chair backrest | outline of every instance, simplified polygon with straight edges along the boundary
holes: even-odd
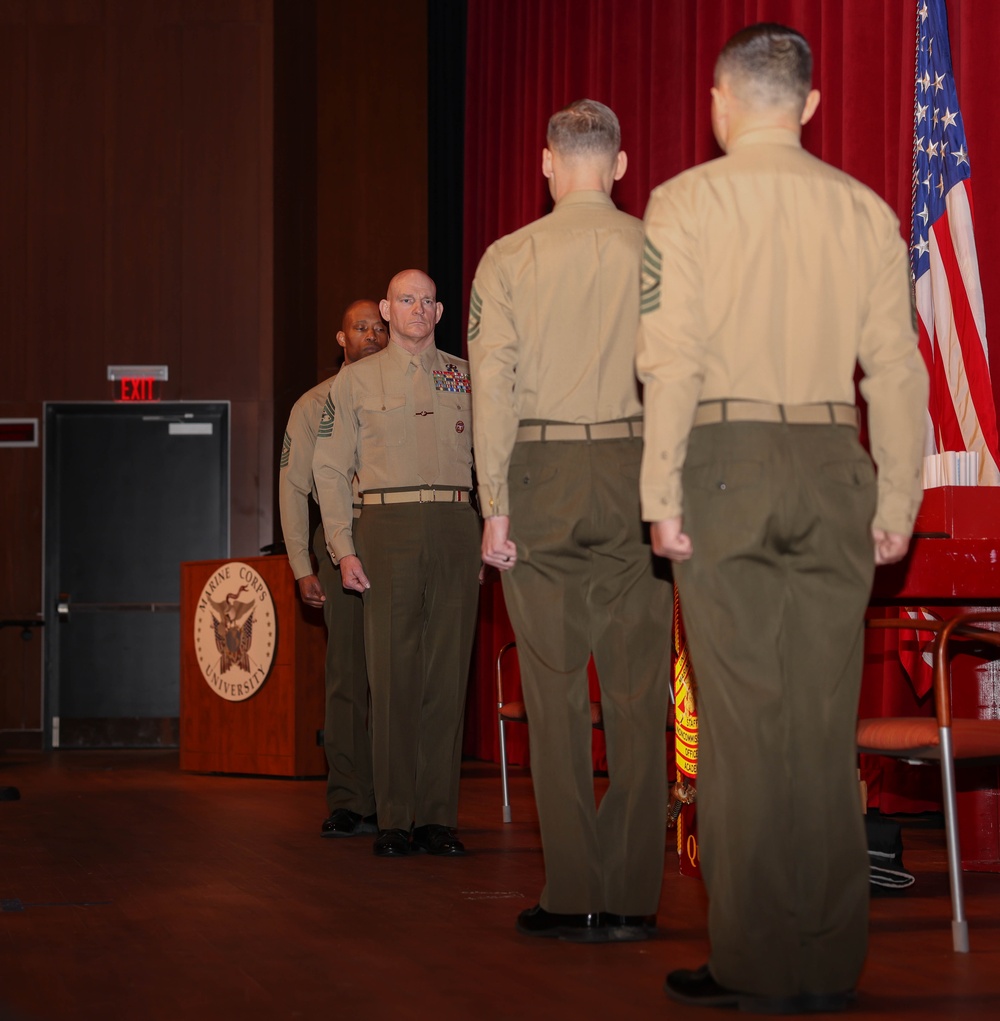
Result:
[[[935,716],[940,727],[952,727],[952,707],[950,661],[956,651],[981,654],[984,646],[1000,647],[1000,633],[976,626],[985,623],[1000,623],[1000,610],[962,612],[947,620],[898,618],[870,618],[866,623],[869,628],[932,632],[935,636],[931,646]],[[956,643],[965,642],[967,647],[957,648]]]
[[[934,674],[934,691],[936,715],[940,726],[950,727],[952,723],[952,703],[949,665],[954,642],[962,640],[971,644],[968,648],[961,650],[980,655],[984,646],[1000,647],[1000,633],[976,626],[976,624],[1000,622],[1000,611],[973,611],[957,615],[945,622],[935,638],[933,666]]]
[[[497,656],[495,672],[496,676],[496,688],[498,709],[503,707],[506,701],[504,694],[503,681],[503,668],[505,657],[510,653],[516,649],[516,641],[510,641],[503,645],[500,649]]]

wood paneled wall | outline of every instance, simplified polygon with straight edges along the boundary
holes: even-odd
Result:
[[[293,401],[340,361],[335,339],[344,307],[357,296],[381,297],[392,273],[427,261],[427,0],[48,0],[0,0],[0,417],[43,418],[44,401],[109,401],[108,364],[167,364],[161,399],[232,401],[231,552],[250,557],[280,536],[276,499],[276,464],[285,421]],[[0,451],[0,618],[33,618],[42,611],[43,446]],[[0,745],[34,744],[42,724],[42,641],[0,628]],[[461,297],[441,296],[457,315]]]
[[[273,375],[272,0],[0,0],[0,353],[0,417],[43,417],[44,401],[107,401],[113,396],[106,369],[109,364],[167,364],[170,376],[160,392],[164,400],[228,399],[233,402],[231,546],[235,555],[249,555],[273,538]],[[31,618],[41,611],[43,447],[0,450],[0,618]],[[41,725],[41,641],[23,642],[18,628],[0,629],[0,731],[37,730]]]
[[[344,308],[354,299],[384,297],[389,279],[402,268],[427,268],[428,199],[427,0],[367,0],[355,4],[318,0],[318,245],[317,252],[318,296],[319,376],[328,375]],[[461,296],[440,295],[446,314],[460,315]]]

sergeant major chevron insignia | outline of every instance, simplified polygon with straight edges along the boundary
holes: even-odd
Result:
[[[644,243],[642,266],[641,297],[641,313],[646,314],[654,311],[659,308],[661,297],[661,286],[662,254],[647,236]]]
[[[328,395],[321,415],[318,430],[318,438],[329,438],[332,434],[335,416],[335,409],[332,401],[332,397]]]
[[[469,342],[476,340],[480,331],[482,308],[483,302],[474,285],[472,286],[470,297],[470,305],[467,336]]]

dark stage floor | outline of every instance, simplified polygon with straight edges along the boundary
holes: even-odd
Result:
[[[724,1012],[681,1008],[667,1001],[661,986],[667,968],[698,966],[706,957],[705,904],[701,881],[679,875],[673,853],[666,857],[658,939],[644,943],[580,945],[521,937],[512,928],[516,913],[537,900],[543,871],[529,777],[515,770],[512,795],[514,823],[502,824],[498,766],[467,762],[463,775],[460,831],[470,853],[460,859],[375,859],[369,837],[326,841],[318,836],[324,809],[323,782],[182,774],[174,752],[110,752],[10,753],[0,759],[0,786],[18,786],[22,800],[0,803],[0,1013],[2,1021],[237,1019],[244,1021],[352,1017],[455,1021],[509,1021],[725,1017]],[[871,951],[852,1018],[1000,1018],[1000,875],[966,874],[972,953],[952,953],[943,832],[935,827],[909,826],[904,831],[905,861],[918,880],[904,893],[872,900]]]

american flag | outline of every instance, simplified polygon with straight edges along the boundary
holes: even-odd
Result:
[[[933,659],[932,648],[934,634],[923,631],[900,630],[898,634],[898,653],[901,665],[909,680],[914,692],[919,699],[923,699],[933,688]],[[902,607],[899,615],[922,621],[934,621],[942,619],[939,615],[925,607]]]
[[[973,226],[973,212],[968,149],[953,76],[944,0],[922,0],[917,8],[911,261],[919,329],[919,343],[930,377],[928,454],[950,451],[979,451],[979,484],[1000,485],[997,422],[989,370],[984,311]]]

